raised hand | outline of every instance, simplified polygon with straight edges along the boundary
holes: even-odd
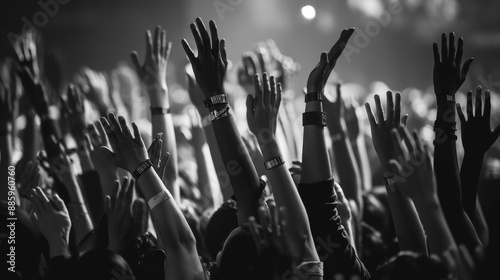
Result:
[[[107,80],[105,74],[97,71],[92,70],[88,68],[84,68],[79,79],[82,84],[82,89],[84,93],[86,98],[96,106],[102,116],[106,114],[106,112],[111,105],[110,88]]]
[[[399,92],[395,94],[395,104],[394,102],[393,93],[390,91],[387,92],[387,110],[386,117],[384,116],[384,112],[382,108],[380,97],[379,95],[375,95],[375,100],[377,120],[376,120],[369,103],[364,104],[370,124],[373,144],[381,164],[384,170],[387,170],[389,159],[394,158],[394,146],[391,140],[391,132],[394,128],[399,129],[402,127],[401,108],[401,95]]]
[[[340,81],[336,86],[336,97],[334,98],[332,97],[332,93],[329,92],[325,93],[325,96],[328,101],[323,103],[325,107],[323,107],[329,118],[328,124],[333,128],[337,130],[342,129],[343,132],[346,132],[345,115],[346,109],[341,92],[341,85]],[[334,131],[331,132],[334,133]]]
[[[459,103],[456,104],[458,114],[462,128],[462,140],[464,148],[466,152],[474,155],[476,154],[480,154],[484,155],[498,138],[500,135],[500,124],[492,131],[490,126],[491,102],[490,92],[487,90],[484,94],[484,110],[482,110],[482,89],[478,86],[476,89],[474,107],[473,104],[473,95],[471,90],[467,94],[467,121]]]
[[[228,65],[224,39],[220,40],[218,35],[218,31],[215,23],[212,19],[209,23],[211,36],[211,38],[201,18],[196,18],[196,24],[192,23],[190,26],[197,46],[198,56],[196,57],[193,52],[186,39],[181,40],[183,47],[191,63],[197,81],[206,98],[225,93],[223,85]]]
[[[166,168],[170,155],[167,151],[162,157],[162,133],[158,133],[154,139],[151,145],[148,149],[148,153],[149,157],[158,176],[158,177],[164,181],[166,173]]]
[[[404,126],[399,131],[395,129],[391,130],[392,145],[396,146],[396,151],[393,156],[389,161],[390,171],[394,173],[396,182],[402,182],[401,187],[401,191],[417,203],[425,203],[432,200],[437,202],[437,190],[432,163],[432,159],[430,147],[422,141],[417,132],[413,132],[413,136],[410,136],[408,129]],[[403,146],[402,140],[403,138],[406,149]]]
[[[140,62],[136,51],[132,52],[131,58],[138,76],[141,81],[145,85],[150,97],[151,106],[156,107],[161,107],[168,103],[167,86],[166,79],[168,59],[171,51],[171,42],[166,42],[166,31],[159,26],[155,28],[154,39],[152,39],[151,31],[147,30],[146,35],[146,53],[144,62],[142,65]]]
[[[257,74],[254,79],[255,89],[255,98],[250,95],[248,96],[246,101],[247,111],[247,120],[250,131],[256,136],[260,144],[264,144],[265,140],[270,136],[274,140],[277,124],[277,118],[282,96],[281,84],[276,84],[275,78],[271,77],[269,82],[267,74],[263,73],[263,85],[261,82]]]
[[[113,194],[106,196],[105,207],[105,212],[107,217],[108,227],[108,249],[112,251],[120,254],[124,253],[129,244],[138,236],[146,231],[147,219],[147,213],[145,201],[140,198],[134,201],[133,198],[135,181],[124,177],[121,184],[118,180],[115,181]]]
[[[435,41],[433,45],[434,61],[433,77],[435,94],[437,95],[454,95],[458,90],[465,80],[467,74],[470,66],[473,61],[473,58],[469,58],[462,66],[463,46],[463,39],[461,36],[458,40],[458,48],[455,47],[455,35],[452,31],[449,35],[449,43],[448,41],[446,33],[442,33],[441,54],[439,52],[438,45]]]
[[[320,61],[311,72],[308,79],[307,84],[307,93],[317,92],[321,92],[324,88],[327,81],[332,71],[335,66],[338,59],[342,53],[346,46],[349,39],[354,32],[354,28],[348,28],[343,30],[338,40],[328,53],[324,52],[321,54]]]
[[[257,58],[253,52],[247,52],[243,54],[242,59],[243,66],[238,71],[238,81],[240,85],[244,88],[247,94],[252,94],[254,87],[254,78],[257,73],[256,62],[257,64]]]
[[[32,219],[37,227],[49,243],[51,257],[62,255],[69,255],[68,247],[70,230],[72,225],[68,210],[62,199],[56,194],[53,197],[51,202],[39,187],[38,187],[33,190],[32,199],[33,210]]]
[[[109,114],[108,119],[104,118],[104,117],[100,119],[107,135],[113,151],[112,151],[107,147],[103,146],[100,148],[108,158],[114,161],[116,165],[132,173],[134,172],[137,167],[148,159],[148,156],[146,148],[136,124],[132,123],[134,133],[132,134],[127,124],[125,119],[121,116],[117,119],[114,114]]]
[[[68,119],[70,126],[71,131],[73,135],[77,141],[83,140],[83,132],[86,127],[84,96],[80,90],[80,88],[72,84],[69,84],[67,90],[67,100],[63,100],[64,110],[65,114]]]
[[[33,75],[34,79],[38,82],[40,79],[40,73],[37,55],[36,38],[37,34],[32,30],[23,33],[21,39],[15,42],[13,42],[12,46],[16,54],[19,64],[21,68],[28,68]]]

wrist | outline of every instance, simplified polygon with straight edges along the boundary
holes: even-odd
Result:
[[[59,238],[55,237],[57,238],[51,237],[51,238],[47,240],[49,244],[50,257],[53,258],[59,256],[64,256],[69,258],[70,254],[67,241],[68,237],[59,236]]]

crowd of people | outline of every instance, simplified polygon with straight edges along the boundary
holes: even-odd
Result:
[[[216,280],[339,279],[498,279],[498,225],[500,152],[500,127],[489,123],[500,122],[499,95],[484,88],[461,89],[473,59],[463,59],[464,39],[452,33],[442,34],[441,43],[433,43],[433,93],[410,88],[397,93],[379,85],[371,92],[359,90],[359,86],[341,83],[333,68],[356,29],[346,28],[329,51],[318,54],[319,61],[310,73],[302,93],[292,91],[292,79],[300,67],[293,59],[281,53],[274,41],[259,42],[254,50],[245,53],[239,66],[232,67],[226,54],[226,40],[220,39],[216,23],[198,18],[190,25],[195,44],[183,39],[181,43],[189,61],[186,71],[186,91],[192,102],[180,105],[173,97],[171,85],[167,83],[167,66],[172,45],[161,27],[146,32],[146,53],[131,52],[131,68],[124,64],[108,73],[85,68],[68,81],[57,55],[43,50],[41,35],[29,29],[12,46],[12,55],[1,62],[0,97],[1,176],[2,221],[15,216],[15,261],[9,254],[12,250],[8,234],[2,234],[1,247],[8,260],[3,279],[211,279]]]

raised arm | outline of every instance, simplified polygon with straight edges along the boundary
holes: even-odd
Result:
[[[430,253],[440,256],[448,250],[457,248],[450,230],[447,224],[438,199],[437,194],[435,178],[432,163],[432,159],[430,147],[423,143],[418,134],[414,132],[412,137],[405,126],[399,132],[395,129],[391,130],[392,142],[396,149],[395,157],[390,160],[389,170],[395,174],[394,181],[398,182],[394,187],[413,200],[421,220],[426,231]],[[402,139],[404,139],[405,149],[403,147]]]
[[[335,102],[331,100],[325,104],[324,108],[328,115],[328,130],[329,130],[333,148],[335,165],[338,171],[339,180],[342,186],[346,198],[354,200],[358,209],[356,213],[362,213],[362,182],[359,169],[355,157],[346,125],[345,116],[346,109],[341,92],[341,84],[338,82],[336,89],[336,97]]]
[[[148,156],[146,148],[138,129],[137,125],[133,122],[133,135],[124,118],[120,116],[118,121],[114,115],[110,114],[108,119],[100,118],[110,141],[113,152],[108,147],[101,147],[102,151],[120,167],[130,172],[140,187],[148,204],[152,219],[159,236],[160,243],[167,254],[167,262],[165,272],[165,279],[204,279],[204,273],[198,257],[195,238],[177,203],[156,173]]]
[[[378,156],[383,171],[390,208],[399,244],[400,250],[408,250],[425,254],[427,253],[425,236],[416,211],[414,206],[410,199],[402,193],[397,185],[387,184],[391,179],[389,165],[389,160],[396,157],[394,144],[391,140],[391,130],[401,128],[401,97],[400,93],[395,93],[395,104],[393,97],[393,92],[387,91],[387,112],[385,118],[379,95],[375,95],[375,100],[377,120],[376,120],[369,103],[365,104],[371,129],[373,144]]]
[[[145,86],[150,98],[150,102],[152,126],[152,135],[162,132],[164,137],[162,138],[164,149],[170,152],[170,159],[167,165],[167,174],[165,184],[176,200],[180,202],[180,194],[178,178],[178,169],[177,148],[172,117],[170,110],[170,104],[166,80],[167,66],[171,48],[171,43],[166,41],[166,31],[161,29],[159,26],[155,29],[154,39],[149,30],[146,33],[146,56],[143,64],[140,64],[137,52],[133,51],[131,57],[137,73],[143,85]]]
[[[462,141],[465,153],[460,172],[460,176],[462,196],[462,203],[465,211],[475,226],[479,236],[483,236],[488,231],[480,235],[480,230],[487,229],[487,225],[480,222],[485,220],[477,217],[479,205],[476,204],[478,183],[485,154],[498,138],[500,134],[500,124],[492,131],[490,127],[491,103],[490,91],[484,92],[484,111],[481,107],[483,102],[481,87],[476,87],[475,105],[473,108],[473,98],[471,90],[467,94],[467,121],[459,103],[457,103],[457,110],[462,129]],[[478,227],[479,222],[483,225]],[[486,240],[481,239],[484,244]]]
[[[433,74],[435,95],[437,100],[437,111],[436,120],[434,125],[435,137],[434,144],[435,148],[434,153],[434,167],[438,189],[438,195],[446,218],[456,242],[459,244],[465,244],[470,251],[474,251],[481,243],[468,216],[466,214],[462,206],[461,187],[456,149],[456,142],[457,138],[455,134],[456,128],[455,95],[458,90],[465,80],[469,67],[472,62],[472,58],[466,61],[463,66],[461,62],[463,53],[463,38],[459,38],[457,49],[455,46],[455,37],[454,33],[450,33],[449,42],[445,32],[442,36],[441,55],[439,52],[437,43],[433,43],[434,61],[434,69]]]
[[[238,219],[240,224],[246,223],[249,217],[257,215],[258,198],[260,198],[259,179],[248,152],[245,147],[231,112],[223,86],[227,68],[227,59],[224,39],[219,40],[217,28],[214,21],[210,21],[210,27],[211,39],[202,20],[197,17],[196,24],[192,23],[191,28],[198,50],[197,58],[186,40],[182,39],[182,44],[192,66],[198,84],[203,92],[210,114],[210,118],[220,152],[238,203]]]
[[[275,77],[271,77],[269,82],[268,75],[264,72],[262,85],[257,74],[255,78],[255,99],[249,94],[246,101],[247,111],[247,122],[252,133],[256,136],[263,154],[264,160],[263,164],[266,166],[266,174],[271,184],[277,207],[285,207],[287,214],[285,218],[285,222],[288,226],[285,234],[290,243],[289,247],[295,252],[299,252],[304,251],[300,259],[292,260],[296,264],[306,260],[320,263],[319,258],[314,245],[306,211],[290,174],[284,162],[281,152],[276,140],[276,131],[279,108],[281,101],[281,84],[276,85]],[[306,245],[304,250],[304,236],[306,236]],[[262,135],[270,135],[270,137],[262,137]]]

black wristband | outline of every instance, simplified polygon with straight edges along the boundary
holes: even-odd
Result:
[[[315,111],[317,112],[307,112],[303,113],[303,126],[310,125],[315,125],[326,126],[326,123],[327,117],[325,112],[321,112]]]
[[[318,101],[322,101],[323,93],[324,92],[311,92],[313,93],[309,93],[305,94],[305,102]]]
[[[169,114],[170,112],[170,108],[160,107],[150,107],[152,116],[153,115],[162,115]]]
[[[136,181],[148,168],[152,167],[153,164],[152,163],[149,158],[147,160],[141,163],[135,170],[132,175]]]

